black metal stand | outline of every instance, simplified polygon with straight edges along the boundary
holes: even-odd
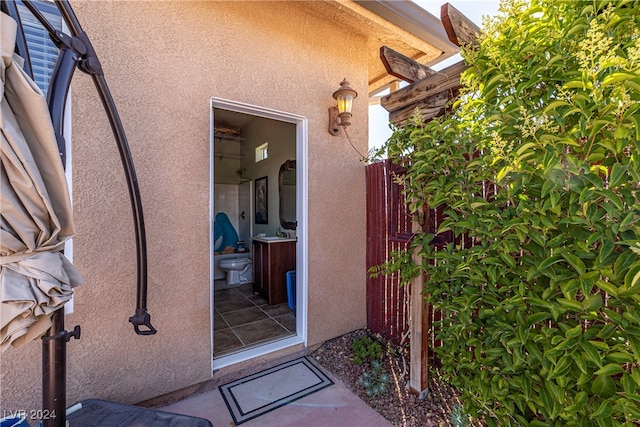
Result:
[[[43,427],[53,427],[64,426],[66,409],[66,344],[71,338],[80,339],[80,326],[76,326],[73,332],[67,332],[64,328],[64,307],[53,313],[52,320],[52,325],[47,334],[42,339],[42,370],[43,392],[42,399],[43,403],[42,420]]]

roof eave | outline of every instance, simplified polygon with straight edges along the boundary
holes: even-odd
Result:
[[[369,0],[354,0],[354,2],[399,27],[404,29],[410,33],[434,46],[442,51],[441,55],[425,65],[433,65],[456,54],[460,51],[459,47],[449,41],[441,21],[430,13],[411,1]]]

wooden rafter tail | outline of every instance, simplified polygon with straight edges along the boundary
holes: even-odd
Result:
[[[468,46],[474,46],[478,44],[477,38],[481,31],[479,27],[449,3],[446,3],[441,6],[441,20],[450,41],[459,46],[467,45]]]
[[[417,104],[413,104],[401,109],[399,109],[389,113],[389,121],[395,125],[401,127],[406,125],[408,120],[412,117],[417,107],[425,123],[444,114],[447,109],[447,103],[459,95],[459,89],[452,89],[450,90],[446,90],[430,97],[429,99]]]
[[[465,62],[461,61],[434,74],[424,79],[415,82],[409,85],[381,98],[381,104],[387,111],[392,112],[412,106],[414,107],[425,101],[427,102],[432,97],[444,91],[460,89],[460,74],[468,68]]]
[[[389,74],[409,83],[426,78],[431,75],[435,74],[435,71],[428,67],[419,63],[416,61],[386,46],[382,46],[380,49],[380,58],[385,67],[386,70]]]

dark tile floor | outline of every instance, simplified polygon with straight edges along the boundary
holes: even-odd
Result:
[[[243,350],[275,340],[295,335],[296,329],[296,320],[293,312],[286,303],[275,305],[268,305],[266,299],[253,293],[253,287],[251,283],[225,289],[224,281],[216,281],[215,285],[214,304],[215,313],[214,320],[214,357],[219,357]]]

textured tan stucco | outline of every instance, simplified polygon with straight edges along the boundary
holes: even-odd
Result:
[[[305,2],[77,1],[71,2],[100,59],[128,137],[137,172],[145,214],[149,269],[149,311],[158,335],[138,337],[127,319],[134,313],[136,272],[134,232],[128,195],[118,152],[102,107],[89,77],[77,71],[73,91],[73,203],[77,232],[74,242],[74,262],[87,282],[76,290],[75,312],[66,318],[68,330],[78,323],[82,328],[82,339],[68,343],[68,403],[91,397],[134,403],[168,393],[211,378],[209,234],[209,99],[214,96],[296,114],[308,118],[308,345],[312,345],[366,325],[365,288],[365,197],[364,166],[343,134],[335,138],[327,132],[327,110],[334,102],[331,95],[345,76],[361,95],[355,100],[353,124],[348,130],[353,143],[363,154],[367,149],[367,114],[368,60],[372,44],[369,27],[347,25],[343,20],[330,20],[342,12],[340,4],[330,2],[312,11]],[[0,404],[1,409],[26,410],[40,407],[41,344],[35,343],[2,354]]]

